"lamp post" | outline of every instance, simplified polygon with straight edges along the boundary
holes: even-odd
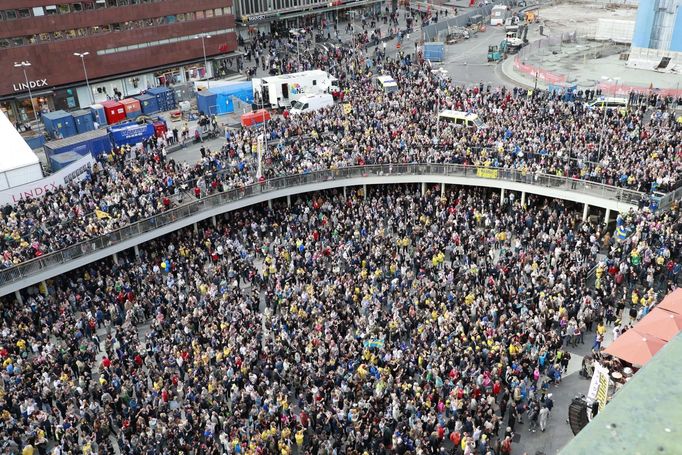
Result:
[[[606,122],[606,114],[607,108],[604,95],[602,95],[601,99],[604,99],[604,105],[602,106],[603,112],[602,121],[602,125],[598,150],[598,161],[601,161],[601,156],[603,144]],[[602,76],[601,79],[609,82],[613,80],[607,76]]]
[[[91,101],[91,104],[94,104],[94,96],[90,86],[86,68],[84,60],[85,56],[89,55],[89,52],[79,53],[74,51],[74,55],[80,58],[82,62],[83,69],[86,83],[89,93]]]
[[[23,73],[25,77],[26,84],[29,94],[30,101],[32,105],[34,115],[36,122],[38,122],[38,118],[36,110],[33,104],[33,99],[29,82],[26,71],[26,67],[31,66],[31,63],[27,61],[20,62],[15,62],[14,65],[15,68],[22,68]]]
[[[202,34],[196,37],[197,38],[201,38],[202,42],[203,55],[205,67],[206,76],[207,84],[207,88],[210,89],[210,80],[208,76],[208,69],[206,53],[205,46],[205,39],[210,39],[212,35]]]
[[[262,174],[262,160],[263,148],[263,144],[265,140],[265,134],[261,134],[257,136],[257,161],[258,159],[257,166],[256,179],[259,180]]]

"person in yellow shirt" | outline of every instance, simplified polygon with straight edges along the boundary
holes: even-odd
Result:
[[[600,322],[597,327],[596,329],[596,333],[600,335],[604,335],[606,332],[606,328],[602,321]]]

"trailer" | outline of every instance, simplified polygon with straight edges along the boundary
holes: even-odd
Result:
[[[510,14],[509,8],[505,5],[494,5],[491,11],[491,16],[490,25],[494,26],[499,25],[503,25]]]
[[[309,95],[338,92],[338,80],[327,72],[322,70],[312,70],[297,73],[293,73],[252,80],[253,84],[254,104],[258,107],[262,107],[276,109],[289,107],[293,101],[304,95]]]

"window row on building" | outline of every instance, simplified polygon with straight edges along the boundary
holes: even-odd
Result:
[[[57,41],[95,35],[102,33],[116,32],[157,26],[182,22],[198,20],[226,15],[232,15],[233,11],[232,7],[226,7],[207,10],[177,14],[153,18],[149,18],[135,21],[131,21],[60,31],[36,34],[34,35],[0,39],[0,48],[39,44],[45,42]]]
[[[53,15],[66,14],[89,10],[133,5],[155,3],[160,2],[165,0],[91,0],[79,2],[63,4],[57,4],[27,8],[0,10],[0,20],[11,20],[29,17],[36,17],[48,15]]]
[[[267,14],[274,12],[278,12],[303,9],[313,6],[326,5],[330,4],[330,0],[235,0],[234,4],[237,10],[240,15]]]
[[[129,51],[141,49],[174,43],[195,39],[199,39],[197,34],[193,34],[191,35],[186,35],[142,43],[123,46],[115,48],[110,48],[97,51],[97,55],[105,55]],[[235,28],[228,28],[207,32],[207,35],[216,34],[214,35],[233,33]]]

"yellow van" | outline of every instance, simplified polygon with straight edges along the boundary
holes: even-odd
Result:
[[[459,127],[481,129],[486,127],[485,123],[481,120],[477,114],[464,112],[465,111],[444,110],[438,114],[439,120]]]

